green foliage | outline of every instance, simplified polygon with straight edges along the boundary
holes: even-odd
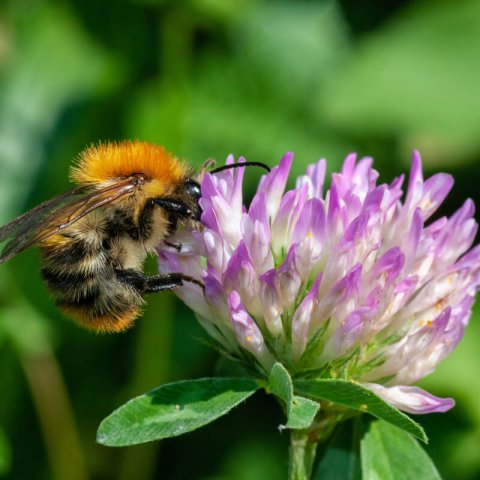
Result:
[[[480,312],[478,302],[474,309],[474,314],[465,336],[457,348],[448,359],[439,366],[435,374],[424,379],[421,383],[422,387],[430,391],[445,392],[456,399],[457,405],[451,415],[442,421],[426,416],[422,418],[422,422],[425,426],[431,439],[427,452],[436,456],[435,463],[446,469],[447,464],[449,473],[446,478],[454,477],[456,472],[463,472],[460,478],[470,478],[476,471],[480,470],[480,455],[477,448],[480,443],[480,396],[480,382],[476,381],[475,371],[478,369],[480,328]],[[461,416],[460,411],[465,412]]]
[[[20,204],[24,202],[30,184],[39,174],[39,167],[43,159],[42,152],[43,144],[67,106],[88,97],[108,94],[122,79],[121,67],[115,56],[110,56],[89,38],[68,9],[46,4],[34,14],[22,18],[17,27],[22,39],[22,54],[12,58],[0,83],[0,135],[2,166],[2,175],[0,179],[0,218],[3,223],[15,213],[19,213]]]
[[[315,423],[321,405],[313,400],[295,395],[291,377],[283,365],[277,362],[271,370],[267,384],[252,378],[210,378],[183,381],[165,385],[131,400],[114,412],[101,423],[96,440],[105,446],[126,446],[183,435],[210,423],[227,413],[262,387],[275,396],[283,404],[288,422],[282,428],[292,429],[292,454],[298,457],[294,475],[304,478],[305,472],[310,471],[314,456],[316,443],[309,444],[310,434],[318,428]],[[310,397],[369,413],[383,420],[371,422],[368,432],[360,438],[359,419],[340,425],[327,447],[316,473],[316,479],[334,479],[360,480],[360,450],[363,479],[423,478],[428,479],[440,478],[432,462],[410,433],[426,442],[425,433],[419,425],[368,390],[358,384],[341,380],[300,380],[295,382],[295,389]],[[404,462],[409,464],[407,469],[401,470]]]
[[[3,430],[0,428],[0,476],[5,475],[9,471],[11,463],[11,448],[7,438]]]
[[[286,445],[274,445],[270,439],[260,434],[238,444],[234,442],[229,442],[229,451],[225,460],[220,469],[220,473],[214,478],[218,480],[256,480],[260,479],[279,480],[285,480],[285,451]]]
[[[480,99],[477,94],[480,69],[479,63],[472,60],[480,54],[480,2],[462,0],[457,2],[415,2],[400,15],[361,43],[335,75],[331,76],[321,95],[325,115],[338,125],[362,135],[392,135],[403,139],[407,152],[413,143],[422,152],[433,150],[436,160],[447,164],[471,158],[480,147],[478,132],[480,125],[480,116],[471,113],[480,109]]]
[[[382,420],[374,420],[364,427],[357,417],[340,425],[326,448],[315,475],[315,480],[407,480],[412,479],[437,480],[441,478],[432,461],[413,437],[403,430]]]
[[[315,476],[315,480],[361,480],[359,441],[360,438],[358,417],[353,421],[347,421],[338,426],[320,462]]]
[[[312,400],[298,396],[293,394],[293,386],[291,378],[288,372],[282,364],[278,362],[272,367],[269,378],[268,389],[275,395],[284,402],[286,406],[287,422],[284,428],[297,429],[305,429],[310,427],[320,407],[318,403]]]
[[[427,442],[427,437],[422,427],[408,416],[384,401],[371,391],[355,382],[335,379],[322,379],[318,380],[299,380],[294,383],[295,391],[302,394],[316,399],[327,400],[362,412],[366,412],[378,418],[395,425],[425,442]]]
[[[383,421],[373,421],[370,426],[369,430],[361,440],[361,458],[363,478],[371,480],[409,480],[415,478],[426,480],[440,480],[440,476],[433,463],[415,439],[402,430]]]
[[[226,414],[234,407],[253,394],[260,386],[258,382],[252,379],[230,378],[206,378],[204,379],[183,381],[164,385],[150,392],[133,399],[115,411],[101,423],[97,437],[99,443],[110,446],[120,446],[133,445],[146,442],[180,435],[192,431],[209,423]]]

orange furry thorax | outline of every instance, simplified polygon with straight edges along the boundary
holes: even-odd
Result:
[[[169,153],[162,147],[147,142],[133,141],[125,141],[117,143],[105,143],[90,147],[80,154],[76,164],[71,171],[71,178],[78,184],[88,185],[101,187],[121,178],[128,177],[134,174],[143,174],[146,180],[155,183],[158,190],[168,190],[169,186],[177,184],[185,178],[188,173],[187,166]]]

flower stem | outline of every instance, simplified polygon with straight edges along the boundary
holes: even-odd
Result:
[[[291,430],[290,435],[289,464],[289,471],[288,480],[309,480],[311,475],[316,453],[316,449],[318,442],[314,436],[310,435],[309,430]]]

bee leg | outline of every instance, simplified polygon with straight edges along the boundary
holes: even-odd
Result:
[[[180,243],[173,243],[166,241],[162,242],[167,246],[173,248],[177,251],[180,252],[182,248],[182,244]]]
[[[201,214],[202,212],[200,207],[198,204],[194,207],[189,206],[184,202],[180,200],[172,198],[166,197],[155,198],[150,201],[159,206],[165,210],[169,215],[175,219],[178,218],[190,219],[196,222],[200,221]]]
[[[175,288],[175,287],[182,286],[184,281],[194,283],[204,289],[203,283],[189,276],[177,273],[162,274],[148,277],[141,273],[134,270],[117,270],[117,277],[123,282],[134,288],[141,294],[152,293]]]
[[[152,293],[161,291],[167,289],[172,289],[178,286],[182,286],[184,282],[190,282],[200,286],[204,291],[204,287],[203,283],[189,276],[178,273],[171,273],[169,274],[164,274],[148,277],[145,278],[146,282],[146,287],[143,293]]]
[[[192,216],[192,212],[190,208],[183,202],[176,199],[165,197],[163,198],[155,198],[151,201],[165,210],[171,215],[183,217],[188,218]]]

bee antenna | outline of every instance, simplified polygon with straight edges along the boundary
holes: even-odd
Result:
[[[250,161],[252,162],[243,162],[226,165],[219,167],[215,168],[208,173],[217,173],[226,170],[236,168],[255,166],[260,167],[264,169],[268,172],[272,171],[271,170],[267,165],[260,162]]]

